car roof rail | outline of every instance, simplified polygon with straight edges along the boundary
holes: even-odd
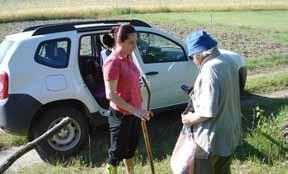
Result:
[[[23,30],[23,32],[34,31],[33,36],[37,35],[41,35],[45,34],[61,32],[77,30],[78,29],[74,26],[81,25],[88,25],[99,24],[108,25],[112,26],[113,24],[118,25],[122,24],[123,23],[129,23],[134,26],[146,27],[151,28],[151,26],[145,22],[144,22],[140,20],[98,20],[94,21],[88,21],[72,22],[60,23],[41,25],[29,27]],[[86,27],[89,28],[89,26]]]

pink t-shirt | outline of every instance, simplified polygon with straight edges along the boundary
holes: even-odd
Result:
[[[127,58],[125,58],[115,51],[113,51],[109,57],[108,57],[103,66],[103,70],[104,80],[107,81],[118,80],[117,86],[116,89],[116,94],[119,96],[128,103],[133,106],[137,108],[141,108],[142,99],[140,89],[140,80],[139,82],[140,75],[139,71],[133,62],[131,57]],[[124,114],[125,115],[130,115],[132,114],[119,107],[114,103],[110,101],[110,106],[114,109]]]

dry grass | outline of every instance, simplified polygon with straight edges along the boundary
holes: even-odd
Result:
[[[255,6],[263,4],[267,6],[272,5],[283,4],[287,3],[287,0],[178,0],[176,4],[176,0],[157,0],[159,1],[151,0],[108,0],[104,1],[86,0],[76,1],[78,0],[46,0],[45,2],[41,1],[33,0],[0,0],[2,5],[0,8],[2,10],[9,8],[18,9],[16,10],[25,9],[41,8],[70,7],[91,7],[91,6],[100,8],[104,9],[108,7],[109,8],[118,8],[141,7],[171,7],[182,5],[183,7],[188,5],[196,7],[199,6],[212,6],[210,5],[219,6]]]
[[[248,0],[207,0],[203,1],[197,0],[182,0],[175,4],[175,1],[169,0],[162,0],[155,2],[151,0],[111,0],[101,2],[89,0],[76,1],[74,0],[64,0],[60,1],[52,0],[41,1],[31,0],[24,0],[20,1],[14,0],[0,0],[1,5],[0,8],[0,22],[2,22],[32,20],[79,18],[97,18],[116,15],[135,13],[145,13],[168,12],[178,12],[201,11],[219,11],[242,10],[284,10],[288,9],[288,0],[254,0],[253,2]]]

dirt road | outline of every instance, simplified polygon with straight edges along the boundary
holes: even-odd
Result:
[[[14,163],[9,170],[16,170],[25,167],[30,166],[34,164],[40,163],[44,163],[43,162],[35,150],[33,150],[23,156]],[[7,150],[1,151],[0,152],[0,164],[1,164],[9,157],[19,149],[21,147],[12,147]]]

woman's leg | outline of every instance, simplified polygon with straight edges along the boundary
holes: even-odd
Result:
[[[124,159],[124,162],[126,174],[134,174],[134,167],[133,158],[129,158],[131,159]]]
[[[134,173],[133,168],[134,168],[133,163],[133,158],[138,144],[140,125],[140,119],[139,119],[134,116],[124,116],[120,113],[112,109],[111,110],[111,114],[108,119],[109,123],[111,140],[111,143],[108,154],[108,158],[107,163],[115,167],[119,165],[119,162],[123,159],[125,159],[124,162],[127,174],[132,174]]]
[[[123,115],[120,114],[115,111],[116,110],[110,109],[111,113],[109,117],[108,118],[110,133],[110,146],[108,152],[108,156],[107,163],[108,163],[107,167],[107,171],[111,172],[112,174],[116,174],[117,172],[117,165],[118,167],[120,161],[125,157],[125,152],[127,148],[127,143],[126,132],[126,121]]]
[[[127,135],[129,140],[129,145],[127,153],[125,157],[124,162],[125,166],[126,174],[134,174],[134,167],[133,158],[138,145],[140,128],[140,119],[137,118],[133,116],[131,116],[128,122],[129,122],[127,126],[129,130]]]

